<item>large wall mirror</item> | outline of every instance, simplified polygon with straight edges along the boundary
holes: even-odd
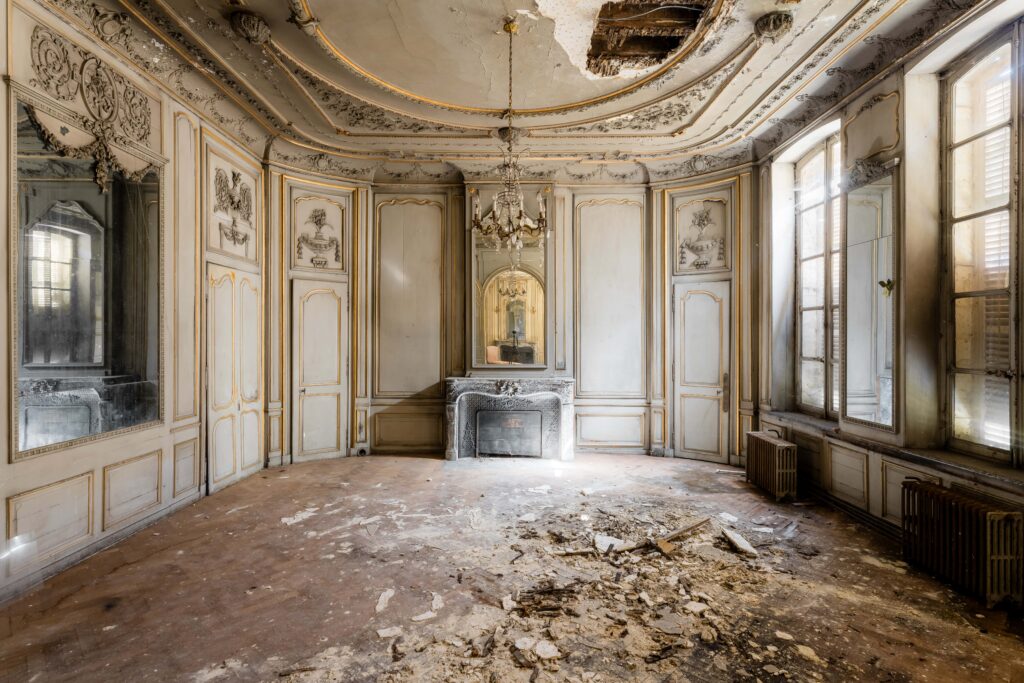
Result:
[[[843,386],[843,414],[846,419],[891,430],[895,429],[894,404],[895,303],[896,295],[894,237],[895,205],[894,175],[890,172],[847,191],[846,200],[844,267],[845,279],[843,286],[845,304]]]
[[[143,161],[131,172],[118,162],[107,166],[85,155],[68,155],[58,136],[76,134],[59,120],[20,102],[16,107],[17,203],[12,209],[16,229],[11,244],[16,256],[11,308],[18,340],[12,351],[16,456],[58,444],[153,422],[160,417],[159,355],[160,322],[160,183],[157,171]]]
[[[546,240],[544,236],[526,238],[519,252],[496,246],[486,237],[471,231],[472,284],[472,300],[473,366],[478,367],[509,368],[547,367],[547,323]]]

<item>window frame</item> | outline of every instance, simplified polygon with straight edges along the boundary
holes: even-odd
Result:
[[[834,420],[839,418],[840,404],[832,405],[840,385],[841,313],[838,317],[840,326],[833,324],[833,312],[840,312],[841,298],[833,290],[833,270],[841,259],[842,244],[841,233],[835,224],[837,217],[841,225],[841,204],[842,192],[836,170],[841,178],[842,145],[839,134],[834,133],[817,142],[803,153],[793,165],[794,227],[794,319],[795,353],[794,357],[795,397],[794,403],[800,412]],[[803,258],[801,254],[801,215],[806,208],[801,205],[800,172],[819,154],[824,154],[823,197],[823,246],[822,251],[824,292],[821,306],[803,306],[803,292],[801,280],[801,267],[804,262],[820,256]],[[803,349],[802,320],[804,312],[821,310],[823,319],[823,355],[819,357],[804,356]],[[821,407],[803,402],[802,365],[804,361],[821,363],[823,367],[823,402]],[[836,234],[840,234],[839,244],[834,244]],[[832,210],[839,206],[839,216]]]
[[[948,66],[940,75],[940,214],[942,234],[942,322],[940,328],[945,338],[942,348],[943,413],[947,447],[955,451],[1019,466],[1023,463],[1020,432],[1024,424],[1022,412],[1024,384],[1019,378],[1021,345],[1019,337],[1021,262],[1019,254],[1022,208],[1021,178],[1024,151],[1021,147],[1021,118],[1024,113],[1024,56],[1021,45],[1024,21],[1018,20],[985,37]],[[1009,191],[1006,203],[956,217],[953,210],[954,163],[955,151],[1009,126]],[[1009,214],[1009,251],[1008,284],[1006,288],[975,290],[957,293],[955,282],[954,228],[959,224],[1004,212]],[[1011,68],[1016,77],[1011,80],[1010,113],[1008,122],[985,127],[953,142],[953,123],[955,119],[954,87],[959,80],[982,61],[1006,44],[1010,46]],[[1003,292],[1007,293],[1009,310],[1008,351],[1008,370],[1003,372],[956,367],[956,332],[955,309],[957,300],[984,297]],[[955,435],[955,378],[957,374],[980,376],[1005,376],[1009,381],[1009,401],[1010,444],[1008,450],[959,438]]]

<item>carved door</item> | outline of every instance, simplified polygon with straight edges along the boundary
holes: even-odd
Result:
[[[722,281],[676,285],[674,300],[675,334],[674,384],[675,388],[675,450],[684,457],[720,462],[728,461],[730,409],[730,283]]]
[[[261,282],[257,274],[210,264],[208,272],[207,312],[207,393],[208,487],[211,492],[234,482],[259,469],[263,462],[263,401],[261,365],[262,351]]]
[[[294,461],[328,458],[344,455],[348,444],[348,313],[347,284],[306,280],[296,280],[293,285],[292,307],[292,452]]]

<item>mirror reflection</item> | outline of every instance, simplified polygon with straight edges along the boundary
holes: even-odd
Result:
[[[524,244],[518,255],[505,249],[496,249],[484,238],[474,233],[472,237],[475,279],[474,306],[474,321],[475,361],[477,365],[508,366],[545,365],[545,328],[544,239],[540,239]]]
[[[18,449],[23,451],[156,420],[159,415],[159,181],[155,171],[135,178],[117,171],[100,187],[94,179],[93,161],[67,158],[50,150],[40,132],[43,125],[28,107],[19,104],[17,137],[18,223],[19,228],[17,282],[18,344],[15,351]]]
[[[893,177],[889,175],[847,193],[845,262],[846,323],[845,328],[845,417],[889,427],[894,427],[893,414],[894,389],[893,377],[895,281],[893,267]]]

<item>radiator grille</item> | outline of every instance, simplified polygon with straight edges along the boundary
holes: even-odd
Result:
[[[767,432],[757,431],[747,433],[746,480],[766,491],[778,500],[787,497],[795,497],[797,493],[797,452],[795,444],[781,439]]]
[[[905,559],[985,602],[990,607],[1003,601],[1020,605],[1024,596],[1024,514],[984,500],[946,489],[935,483],[909,479],[902,484],[902,508],[903,550]]]

